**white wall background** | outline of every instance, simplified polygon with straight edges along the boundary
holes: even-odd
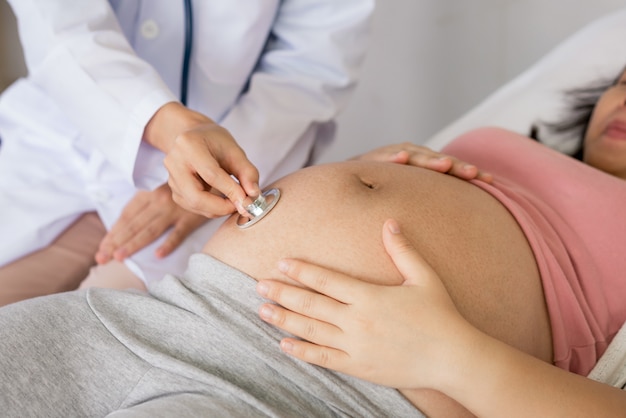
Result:
[[[372,45],[363,70],[361,81],[349,106],[340,117],[337,141],[324,154],[322,161],[340,160],[384,144],[403,141],[424,142],[432,135],[471,108],[495,89],[521,72],[573,32],[597,17],[626,6],[623,0],[379,0],[374,18]],[[24,72],[12,16],[5,0],[0,0],[0,89]]]
[[[338,139],[323,156],[322,161],[340,160],[388,143],[407,141],[421,143],[471,108],[498,87],[524,70],[568,36],[587,23],[605,14],[626,6],[623,0],[379,0],[373,24],[373,43],[363,71],[361,82],[350,105],[340,117]]]

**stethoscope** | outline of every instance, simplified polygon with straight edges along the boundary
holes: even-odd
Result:
[[[263,192],[250,204],[245,207],[246,210],[250,216],[245,216],[241,215],[238,217],[237,224],[239,228],[244,229],[252,226],[265,217],[275,206],[279,200],[280,196],[280,190],[276,188],[272,188]]]
[[[193,13],[191,0],[184,0],[184,18],[185,22],[184,49],[181,77],[180,98],[182,104],[187,106],[187,98],[189,81],[190,61],[192,48],[193,34]]]
[[[277,203],[280,197],[280,193],[279,189],[273,188],[262,193],[250,204],[245,207],[249,215],[248,217],[240,215],[237,222],[239,228],[244,229],[254,225],[269,213]],[[184,51],[181,75],[180,100],[183,105],[187,105],[187,100],[189,81],[190,61],[192,48],[193,30],[193,13],[191,0],[184,0],[185,35],[184,38]]]

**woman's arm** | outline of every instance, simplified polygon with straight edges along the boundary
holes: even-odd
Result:
[[[418,406],[421,389],[434,389],[449,396],[477,415],[486,417],[517,416],[621,416],[626,410],[626,392],[562,370],[523,353],[477,330],[459,314],[438,276],[401,233],[396,221],[387,221],[382,235],[386,249],[406,281],[402,286],[380,286],[367,283],[296,260],[283,260],[279,267],[282,272],[313,291],[274,281],[260,281],[258,287],[259,293],[283,306],[264,304],[259,311],[262,319],[304,339],[286,338],[281,342],[282,350],[305,361],[381,384],[398,388]]]
[[[535,358],[484,334],[476,340],[477,344],[468,350],[463,369],[455,374],[455,380],[441,383],[445,386],[441,390],[465,406],[477,415],[487,417],[524,417],[531,416],[554,417],[626,417],[626,391],[569,372]],[[402,391],[411,400],[411,391]]]

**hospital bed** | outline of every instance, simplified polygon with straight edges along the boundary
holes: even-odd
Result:
[[[536,124],[541,131],[542,122],[558,120],[561,113],[565,111],[564,91],[574,88],[583,87],[595,82],[614,79],[626,65],[626,7],[594,21],[571,36],[521,74],[497,90],[460,118],[440,131],[427,141],[425,145],[438,151],[454,138],[469,130],[487,125],[503,127],[525,135],[529,134],[532,125]],[[588,377],[626,390],[626,323]],[[576,145],[576,139],[565,136],[555,136],[551,134],[543,139],[546,145],[563,152],[571,152]]]

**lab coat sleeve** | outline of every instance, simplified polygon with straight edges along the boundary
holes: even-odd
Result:
[[[147,166],[154,166],[154,159],[161,159],[160,152],[141,142],[144,127],[155,112],[165,103],[177,100],[158,74],[149,64],[136,55],[125,37],[107,0],[9,0],[17,18],[19,31],[30,79],[53,99],[82,134],[83,139],[88,138],[90,147],[97,149],[132,183],[141,178],[145,183],[136,185],[140,187],[153,187],[165,180],[163,173],[155,173],[156,179],[136,172],[135,162],[140,161]],[[140,148],[148,155],[145,159],[137,159]]]
[[[374,7],[374,0],[285,0],[279,8],[269,42],[250,80],[249,88],[227,115],[221,120],[221,124],[230,131],[252,161],[263,175],[261,181],[274,178],[277,167],[283,162],[299,140],[317,124],[333,120],[345,105],[350,94],[353,90],[369,43],[370,20]],[[306,161],[306,155],[295,168],[301,167]]]

